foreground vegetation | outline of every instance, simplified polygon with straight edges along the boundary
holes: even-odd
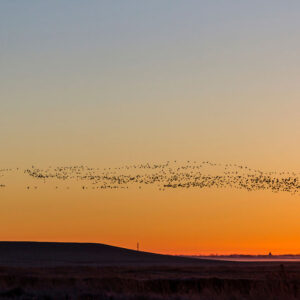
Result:
[[[293,299],[300,299],[300,264],[292,263],[285,266],[277,264],[245,264],[198,267],[109,267],[81,267],[25,268],[0,267],[0,298],[5,299],[109,299],[113,300],[138,299],[146,299],[159,300],[163,299],[182,300],[190,299],[209,300],[217,300],[230,299],[234,300]]]

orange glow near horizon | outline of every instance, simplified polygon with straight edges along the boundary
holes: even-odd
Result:
[[[80,186],[73,185],[69,191],[62,185],[56,191],[53,186],[41,183],[37,190],[25,190],[25,181],[21,186],[13,188],[8,186],[0,191],[2,202],[0,225],[0,240],[16,241],[96,242],[134,249],[138,241],[142,251],[170,254],[198,255],[221,254],[266,254],[270,251],[275,254],[299,254],[300,244],[296,241],[300,233],[300,225],[298,221],[298,212],[300,208],[299,195],[292,196],[286,193],[275,194],[270,192],[251,192],[232,190],[202,189],[157,191],[151,188],[139,190],[134,188],[122,191],[114,191],[82,190]],[[37,183],[32,179],[32,186]]]

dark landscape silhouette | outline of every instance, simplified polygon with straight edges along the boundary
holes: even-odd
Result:
[[[196,259],[148,253],[100,244],[68,243],[14,242],[0,242],[0,298],[7,299],[108,299],[114,300],[121,299],[198,299],[202,300],[243,299],[255,300],[272,299],[300,299],[300,267],[299,263],[263,262],[254,262],[250,263],[217,261],[206,259]]]

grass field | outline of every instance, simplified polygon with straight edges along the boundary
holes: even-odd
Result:
[[[94,267],[90,266],[82,267],[70,267],[72,266],[38,268],[0,267],[0,297],[15,299],[254,299],[300,299],[300,265],[291,263],[280,265],[275,263],[263,264],[251,263],[249,264],[231,264],[215,266],[174,266],[136,267],[132,266],[112,267]]]

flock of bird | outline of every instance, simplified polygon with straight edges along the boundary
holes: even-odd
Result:
[[[292,194],[299,194],[300,188],[299,173],[291,172],[266,172],[241,165],[235,164],[224,164],[205,161],[201,162],[189,161],[182,163],[175,161],[166,161],[168,162],[158,164],[152,163],[129,165],[118,167],[101,169],[84,166],[51,167],[44,169],[37,168],[33,166],[24,170],[18,169],[0,169],[0,179],[8,172],[22,171],[26,174],[42,183],[46,183],[52,181],[56,184],[54,188],[59,189],[59,182],[63,181],[67,184],[66,188],[69,189],[71,182],[75,182],[82,190],[93,189],[127,189],[131,187],[135,187],[141,189],[147,186],[153,186],[162,191],[169,189],[212,188],[224,189],[227,188],[251,191],[268,190],[276,193],[281,192],[288,192]],[[25,187],[28,189],[37,189],[38,185]],[[0,184],[0,188],[4,188],[5,184]]]

